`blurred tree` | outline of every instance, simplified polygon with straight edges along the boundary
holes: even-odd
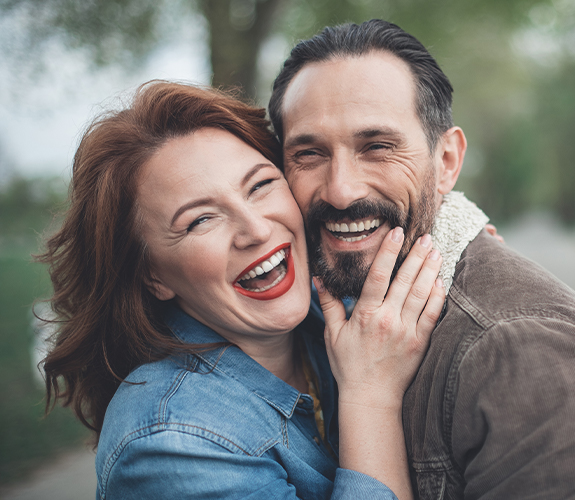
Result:
[[[9,0],[0,0],[0,12],[17,14],[18,21],[24,24],[27,37],[27,47],[41,47],[51,37],[60,37],[68,47],[87,49],[92,60],[99,65],[114,63],[126,64],[142,60],[158,43],[163,35],[163,23],[167,12],[184,24],[192,16],[202,15],[207,22],[214,85],[240,85],[249,96],[255,96],[257,58],[262,44],[273,31],[286,34],[292,39],[310,36],[324,26],[349,21],[358,22],[379,16],[397,23],[420,38],[425,44],[433,46],[437,52],[454,43],[470,25],[496,22],[501,27],[511,28],[524,21],[530,6],[552,0],[470,0],[463,2],[452,0],[437,0],[431,3],[425,0],[291,0]]]
[[[274,24],[274,16],[283,0],[90,0],[0,0],[0,11],[15,14],[26,27],[26,48],[39,49],[49,39],[59,37],[69,48],[82,48],[87,50],[94,63],[104,65],[112,63],[131,64],[140,62],[158,44],[163,34],[165,14],[169,13],[184,22],[192,16],[203,15],[208,24],[211,63],[213,72],[213,86],[236,86],[242,88],[248,96],[255,97],[256,66],[259,49]]]
[[[571,138],[575,118],[574,71],[575,2],[571,0],[433,0],[221,0],[0,0],[0,12],[15,14],[26,29],[28,46],[40,48],[53,37],[63,40],[70,48],[84,48],[96,64],[122,63],[126,67],[141,60],[167,36],[166,19],[185,25],[195,16],[203,17],[208,33],[214,85],[241,86],[247,96],[265,101],[266,91],[256,87],[258,58],[265,42],[273,35],[281,35],[290,47],[300,38],[310,36],[324,26],[349,21],[357,22],[376,17],[392,21],[414,34],[427,46],[451,79],[455,89],[454,116],[469,138],[470,150],[458,187],[470,193],[496,222],[501,222],[531,206],[554,209],[567,221],[575,222],[574,171],[571,165],[574,142]],[[562,57],[549,66],[557,57],[544,51],[550,47],[560,47]],[[277,71],[284,54],[277,54]]]
[[[270,33],[274,22],[274,16],[283,0],[200,0],[200,7],[209,25],[210,37],[210,53],[214,85],[237,86],[243,88],[248,95],[253,97],[257,95],[256,83],[257,73],[257,59],[261,45]]]

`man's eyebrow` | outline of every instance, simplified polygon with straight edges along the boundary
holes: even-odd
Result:
[[[354,133],[353,136],[358,139],[368,139],[378,137],[384,137],[402,140],[405,138],[404,134],[394,128],[388,127],[378,127],[374,128],[371,128],[360,130]],[[318,136],[313,134],[300,134],[286,141],[284,145],[284,149],[288,149],[299,146],[313,143],[319,140]]]
[[[186,203],[178,208],[171,220],[171,225],[186,211],[194,208],[199,206],[213,204],[215,199],[211,197],[204,197],[199,199]],[[250,169],[244,176],[240,182],[241,187],[245,186],[253,176],[263,168],[270,167],[275,169],[276,168],[273,164],[269,163],[259,163]]]
[[[288,140],[284,144],[284,149],[287,149],[307,144],[311,144],[317,140],[317,136],[313,134],[300,134]]]
[[[372,128],[361,130],[355,133],[354,132],[354,137],[361,139],[369,139],[382,136],[391,138],[402,139],[404,138],[404,134],[395,129],[388,127],[382,127],[380,128]]]

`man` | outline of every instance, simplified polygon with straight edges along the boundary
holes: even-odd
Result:
[[[284,147],[285,174],[307,223],[312,269],[335,298],[358,297],[374,256],[388,230],[400,224],[405,230],[404,256],[419,236],[430,231],[444,260],[440,275],[449,293],[428,352],[404,400],[404,429],[414,492],[421,499],[490,498],[575,499],[575,293],[537,266],[485,234],[486,215],[460,193],[452,193],[464,159],[466,140],[461,128],[453,126],[451,114],[452,86],[433,58],[416,39],[391,23],[377,20],[332,28],[296,45],[276,81],[269,108],[272,121]]]

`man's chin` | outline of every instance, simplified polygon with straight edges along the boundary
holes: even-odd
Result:
[[[365,255],[361,252],[340,252],[330,256],[329,261],[319,248],[311,260],[311,265],[313,274],[321,279],[324,286],[331,295],[338,299],[351,298],[358,299],[368,274],[371,262],[367,263]]]

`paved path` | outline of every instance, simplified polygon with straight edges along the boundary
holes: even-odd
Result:
[[[86,448],[65,454],[38,469],[28,480],[7,490],[0,490],[0,499],[5,500],[95,500],[96,480],[94,466],[95,454],[90,448]]]
[[[499,232],[505,238],[506,244],[544,267],[566,284],[575,290],[575,229],[567,230],[559,225],[557,221],[548,214],[528,214],[512,226],[499,228]]]
[[[500,227],[499,231],[506,240],[506,244],[540,264],[570,286],[575,289],[575,231],[566,232],[550,217],[543,214],[530,214],[511,227]],[[39,469],[28,481],[7,491],[0,491],[0,498],[7,500],[94,500],[96,482],[94,468],[94,454],[91,450],[85,449],[68,454]]]

